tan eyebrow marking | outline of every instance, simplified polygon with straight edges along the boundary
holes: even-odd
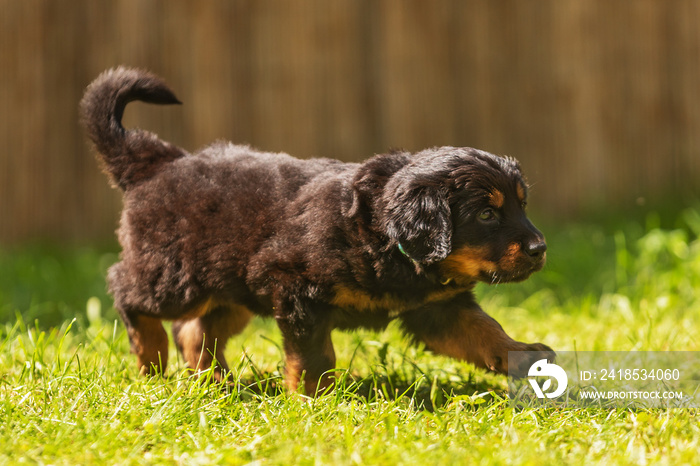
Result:
[[[505,198],[504,194],[500,191],[496,189],[494,189],[489,195],[489,199],[490,205],[494,207],[499,209],[503,206],[505,202]]]
[[[517,183],[516,188],[517,195],[519,199],[521,202],[525,200],[526,196],[526,190],[522,183]]]

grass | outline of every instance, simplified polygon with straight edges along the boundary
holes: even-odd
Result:
[[[229,392],[189,379],[173,349],[168,378],[145,379],[137,376],[124,331],[104,291],[104,271],[117,257],[112,251],[84,250],[61,252],[51,248],[25,248],[0,254],[0,464],[30,463],[49,464],[467,464],[700,464],[700,426],[697,410],[512,409],[505,398],[506,379],[408,345],[394,325],[384,332],[333,333],[341,376],[334,393],[313,400],[279,391],[282,354],[279,333],[270,321],[257,320],[229,344],[226,354],[240,384]],[[548,267],[524,284],[478,288],[482,304],[517,340],[542,341],[559,350],[697,350],[700,321],[700,209],[689,209],[664,228],[653,214],[644,221],[608,226],[570,225],[563,229],[544,228],[550,244]]]

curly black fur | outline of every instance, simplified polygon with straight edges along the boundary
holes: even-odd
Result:
[[[501,372],[507,371],[507,351],[522,349],[551,352],[545,345],[526,345],[512,340],[477,306],[471,291],[476,280],[493,282],[521,280],[544,265],[544,239],[524,214],[526,186],[516,161],[469,148],[440,147],[413,154],[397,152],[375,156],[361,164],[325,159],[300,160],[285,154],[259,152],[246,146],[218,143],[192,155],[142,130],[124,130],[120,121],[126,103],[136,100],[161,104],[180,103],[160,78],[140,70],[119,68],[102,73],[87,89],[81,108],[85,126],[115,184],[125,191],[119,238],[123,248],[120,261],[109,270],[109,286],[144,371],[164,369],[168,342],[159,320],[174,320],[175,340],[191,366],[202,370],[215,361],[225,371],[221,349],[227,338],[241,330],[252,314],[275,317],[284,337],[289,387],[295,388],[305,372],[307,390],[330,384],[327,373],[336,363],[330,337],[331,328],[382,327],[397,317],[408,333],[431,349]]]

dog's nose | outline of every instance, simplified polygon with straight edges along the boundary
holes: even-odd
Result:
[[[547,246],[544,240],[539,239],[526,243],[525,247],[525,251],[528,255],[534,259],[538,259],[542,257],[547,250]]]

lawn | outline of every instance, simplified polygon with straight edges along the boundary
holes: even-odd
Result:
[[[282,354],[279,333],[271,321],[257,320],[227,346],[227,355],[239,385],[228,391],[189,379],[172,347],[167,379],[137,377],[125,333],[104,290],[104,270],[117,259],[115,249],[71,249],[28,247],[17,250],[0,250],[0,463],[79,464],[538,464],[700,464],[700,424],[697,410],[511,408],[506,397],[507,379],[409,345],[394,325],[384,332],[333,333],[341,376],[334,393],[313,400],[279,390]],[[543,228],[549,243],[548,266],[530,280],[518,285],[479,286],[477,293],[484,308],[517,340],[543,342],[558,350],[698,350],[700,323],[700,209],[687,209],[671,220],[651,214],[641,221],[611,221]]]

